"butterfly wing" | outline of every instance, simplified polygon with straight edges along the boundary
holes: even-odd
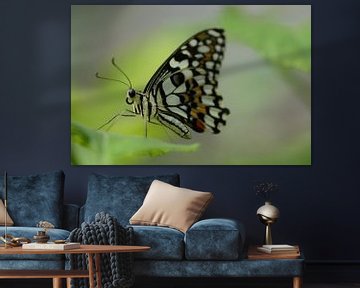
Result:
[[[175,132],[183,138],[191,138],[189,129],[185,126],[187,126],[197,132],[203,132],[209,128],[214,134],[220,132],[219,126],[227,124],[224,117],[230,113],[229,109],[221,107],[222,96],[218,95],[216,89],[218,85],[217,77],[221,66],[221,62],[224,56],[225,42],[224,30],[215,28],[202,31],[196,34],[183,43],[160,67],[145,87],[144,92],[151,96],[157,107],[157,118],[161,123]]]

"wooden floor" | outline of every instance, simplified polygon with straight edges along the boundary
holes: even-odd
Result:
[[[291,288],[292,286],[290,282],[288,283],[283,281],[278,283],[266,283],[262,281],[258,283],[254,280],[252,281],[246,281],[246,283],[242,283],[225,285],[202,285],[198,283],[191,283],[179,286],[179,285],[172,283],[158,285],[153,283],[139,283],[135,284],[134,288],[198,288]],[[52,288],[52,282],[47,279],[32,280],[34,279],[26,280],[10,280],[0,279],[0,288]],[[304,283],[302,288],[360,288],[360,283]]]

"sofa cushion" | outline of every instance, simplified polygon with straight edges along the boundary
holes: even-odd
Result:
[[[141,207],[130,219],[130,223],[136,225],[150,225],[170,227],[177,229],[185,233],[191,225],[201,217],[213,197],[212,193],[208,192],[201,192],[183,188],[176,187],[172,185],[156,180],[154,180],[150,187],[148,192]]]
[[[31,255],[33,254],[25,255],[27,254],[22,255],[18,254],[19,255],[0,255],[0,260],[55,260],[59,260],[64,259],[63,255]],[[24,237],[30,239],[28,240],[33,240],[33,236],[39,231],[43,229],[39,228],[33,227],[21,227],[16,226],[16,227],[7,227],[7,233],[15,237]],[[46,232],[50,237],[50,241],[59,240],[63,240],[67,239],[70,233],[69,231],[61,229],[50,229]],[[0,235],[5,235],[5,228],[0,226]]]
[[[245,238],[245,231],[242,224],[234,220],[217,218],[218,219],[210,219],[202,220],[194,224],[187,232],[185,236],[185,258],[188,260],[233,260],[238,259],[242,251]]]
[[[8,176],[8,211],[12,218],[16,226],[22,226],[35,227],[39,221],[45,220],[55,225],[57,228],[62,227],[63,205],[64,173],[61,171],[52,172],[27,176]],[[1,195],[3,195],[3,189],[1,184]],[[3,180],[3,177],[0,177],[0,184]]]
[[[132,226],[134,231],[134,245],[149,246],[152,248],[149,251],[137,253],[134,253],[135,259],[167,260],[182,260],[184,257],[184,234],[179,231],[175,229],[163,227],[151,226]]]
[[[126,226],[129,222],[130,217],[137,211],[142,204],[145,196],[153,180],[158,179],[176,186],[179,185],[179,174],[140,177],[126,176],[105,176],[97,174],[93,174],[89,176],[87,198],[84,207],[84,221],[89,222],[93,221],[96,213],[101,212],[105,212],[115,217],[121,225]]]
[[[6,218],[6,223],[8,226],[12,226],[14,223],[7,211],[5,216],[5,206],[2,200],[0,198],[0,226],[4,226],[5,224],[5,220]]]

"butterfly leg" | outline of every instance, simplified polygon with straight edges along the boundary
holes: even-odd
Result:
[[[122,114],[118,113],[116,114],[110,119],[102,125],[101,126],[96,129],[99,130],[100,130],[104,127],[109,124],[119,116]],[[108,130],[110,129],[112,125],[111,124],[110,128],[106,129]]]
[[[148,108],[148,102],[145,103],[147,104],[142,107],[144,107],[143,111],[144,127],[145,135],[145,137],[146,139],[148,134],[147,123],[150,122],[150,116]]]
[[[147,117],[144,117],[144,126],[145,134],[145,138],[147,138],[147,124],[148,120]]]
[[[135,117],[136,116],[136,112],[135,114],[132,110],[126,109],[125,111],[129,113],[130,114],[126,114],[122,113],[121,116],[128,117]]]
[[[99,130],[100,130],[107,125],[109,125],[106,130],[108,132],[115,123],[114,121],[117,117],[121,116],[130,117],[134,117],[137,115],[132,111],[127,109],[126,112],[128,112],[131,114],[124,114],[123,112],[115,114],[114,116],[98,128],[96,129]]]

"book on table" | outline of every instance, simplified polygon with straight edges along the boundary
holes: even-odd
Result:
[[[68,242],[70,243],[59,243],[61,244],[53,243],[27,243],[22,245],[23,250],[24,249],[33,250],[65,250],[76,249],[80,248],[80,243],[72,242]]]
[[[285,244],[279,244],[275,245],[266,245],[258,246],[257,249],[260,252],[262,252],[270,254],[292,254],[298,254],[299,252],[299,250],[298,246],[294,246]]]
[[[248,251],[247,258],[250,260],[264,260],[285,259],[296,259],[301,257],[299,245],[292,246],[296,249],[288,247],[286,251],[286,247],[282,247],[282,250],[279,252],[273,252],[269,253],[269,249],[265,249],[265,253],[264,250],[258,248],[263,248],[262,244],[258,246],[256,245],[250,245]]]

